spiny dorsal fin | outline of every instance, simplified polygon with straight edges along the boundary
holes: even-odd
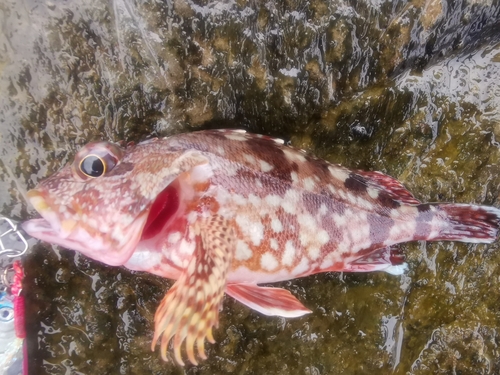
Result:
[[[420,201],[415,198],[401,183],[394,178],[380,172],[364,171],[359,170],[355,170],[350,176],[355,178],[356,174],[362,177],[363,182],[371,187],[379,190],[384,191],[389,195],[389,197],[399,202],[409,204],[420,204]]]

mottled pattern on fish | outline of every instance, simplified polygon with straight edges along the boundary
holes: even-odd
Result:
[[[211,327],[217,325],[219,307],[224,291],[243,303],[267,315],[299,316],[310,311],[284,289],[257,287],[258,283],[280,281],[327,271],[361,271],[384,270],[400,273],[403,257],[392,245],[411,240],[453,240],[471,242],[491,242],[496,238],[499,222],[499,210],[490,207],[453,204],[421,204],[399,182],[382,173],[350,170],[308,155],[273,138],[236,131],[223,130],[197,132],[130,145],[125,149],[109,143],[96,143],[85,146],[76,156],[74,163],[41,183],[29,195],[33,204],[44,218],[26,223],[25,228],[33,236],[77,250],[105,263],[149,272],[178,280],[165,298],[156,315],[155,342],[161,339],[162,355],[166,360],[166,346],[172,337],[176,361],[183,363],[179,347],[185,339],[188,358],[195,364],[194,345],[198,346],[198,355],[204,359],[204,338],[213,341]],[[95,169],[95,179],[82,173],[97,158],[103,162],[105,170]]]

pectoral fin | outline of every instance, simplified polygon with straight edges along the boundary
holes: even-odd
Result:
[[[265,315],[289,317],[299,317],[312,311],[305,307],[287,290],[280,288],[264,287],[260,287],[254,284],[229,284],[226,288],[226,293],[240,302],[255,310],[260,312]]]
[[[187,355],[191,363],[197,364],[194,352],[194,346],[196,342],[199,357],[206,359],[204,344],[205,337],[213,344],[212,327],[217,327],[219,310],[226,285],[226,275],[230,266],[234,250],[233,230],[224,219],[217,216],[198,221],[197,247],[187,267],[163,299],[155,315],[155,331],[152,346],[153,351],[161,335],[161,353],[163,360],[167,361],[166,350],[169,342],[173,337],[173,344],[175,359],[180,365],[184,365],[180,352],[182,344],[185,341]]]

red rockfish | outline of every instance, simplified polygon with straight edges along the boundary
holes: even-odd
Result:
[[[338,271],[360,272],[381,270],[400,274],[404,269],[403,255],[391,245],[414,240],[438,241],[444,240],[491,244],[496,238],[500,223],[500,210],[492,207],[462,204],[421,203],[396,180],[382,173],[351,170],[308,155],[284,144],[282,140],[235,130],[209,130],[151,140],[123,147],[107,142],[89,143],[77,153],[73,162],[28,192],[29,200],[42,217],[24,223],[23,228],[33,237],[74,250],[109,265],[144,271],[177,281],[166,294],[155,315],[155,330],[152,348],[160,341],[162,358],[167,361],[167,345],[172,339],[175,359],[182,366],[181,347],[184,341],[187,358],[196,365],[195,345],[199,357],[205,359],[204,338],[213,343],[212,328],[216,327],[224,293],[265,315],[296,317],[311,312],[286,289],[257,286],[323,272]]]

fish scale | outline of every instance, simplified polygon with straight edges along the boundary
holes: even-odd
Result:
[[[380,172],[351,170],[314,157],[270,137],[231,130],[209,130],[150,140],[124,148],[108,142],[90,143],[78,152],[73,163],[40,183],[28,193],[31,202],[43,218],[25,222],[24,229],[33,236],[80,252],[104,263],[152,273],[177,280],[165,296],[156,313],[153,347],[159,341],[162,358],[168,360],[167,345],[172,341],[176,363],[183,364],[181,349],[184,345],[189,360],[196,365],[195,346],[201,359],[205,358],[204,339],[213,342],[212,329],[218,325],[219,308],[224,292],[262,314],[295,317],[311,312],[289,292],[280,288],[261,287],[257,284],[293,279],[321,272],[338,271],[368,272],[382,270],[397,274],[405,271],[404,256],[394,245],[413,240],[448,240],[488,244],[496,239],[500,220],[500,210],[493,207],[459,204],[422,204],[398,181]]]

